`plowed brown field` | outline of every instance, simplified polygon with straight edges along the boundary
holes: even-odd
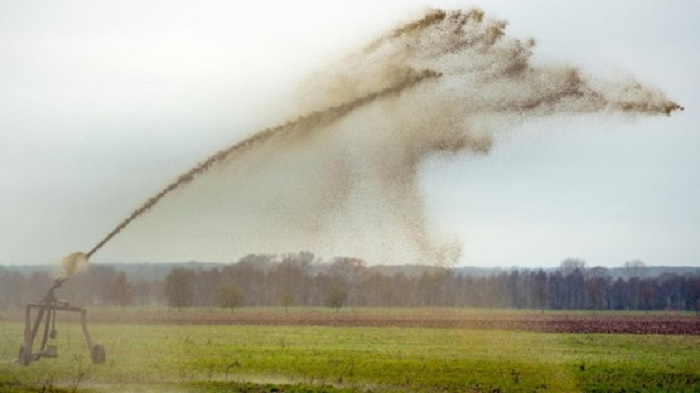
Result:
[[[220,310],[190,309],[181,311],[160,309],[151,311],[140,310],[94,309],[87,314],[90,323],[164,324],[169,325],[277,325],[300,326],[357,326],[380,327],[412,327],[545,332],[580,333],[692,335],[700,335],[700,317],[680,314],[601,314],[561,313],[549,314],[494,312],[464,311],[448,309],[393,309],[385,312],[373,309],[362,309],[342,310],[338,313],[321,310],[294,309],[288,312],[278,309],[239,310],[230,312]]]

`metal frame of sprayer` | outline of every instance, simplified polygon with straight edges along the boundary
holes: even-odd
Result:
[[[57,333],[55,326],[56,322],[56,312],[60,311],[80,313],[82,330],[93,364],[103,364],[106,359],[106,352],[102,345],[93,343],[87,328],[86,308],[71,306],[68,302],[57,299],[54,292],[66,281],[68,277],[56,278],[54,285],[48,291],[42,300],[34,303],[27,304],[25,308],[25,319],[24,342],[20,347],[17,362],[25,366],[44,357],[49,358],[54,358],[58,357],[56,345],[48,345],[49,338],[56,339]],[[38,334],[42,321],[44,321],[44,332],[38,352],[33,352],[33,346]],[[34,308],[38,310],[35,321],[31,324],[31,311]]]

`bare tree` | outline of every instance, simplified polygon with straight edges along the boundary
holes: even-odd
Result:
[[[151,304],[152,298],[153,286],[148,280],[140,279],[133,284],[134,290],[134,299],[138,305],[145,306]]]
[[[591,306],[594,310],[600,309],[605,298],[605,293],[609,278],[607,269],[603,267],[598,266],[588,270],[586,280],[586,288]]]
[[[235,263],[227,266],[222,269],[222,278],[223,282],[231,283],[240,289],[243,295],[243,301],[244,305],[255,306],[269,305],[274,298],[272,295],[272,289],[268,280],[268,271],[272,270],[276,256],[267,254],[250,254]]]
[[[85,280],[87,283],[90,303],[94,305],[106,305],[111,304],[112,286],[117,274],[115,269],[111,266],[99,265],[90,265],[86,272]]]
[[[217,293],[218,303],[220,307],[229,308],[232,312],[235,307],[239,307],[243,305],[243,296],[240,290],[235,284],[231,283],[223,283],[218,287]]]
[[[624,266],[624,270],[626,274],[627,278],[635,278],[639,279],[645,277],[647,273],[648,269],[646,264],[639,260],[633,260],[625,262]]]
[[[333,263],[331,264],[330,271],[331,276],[335,284],[340,285],[346,294],[348,302],[351,304],[356,304],[358,299],[358,288],[362,278],[366,275],[367,268],[364,260],[357,258],[339,257],[334,259]]]
[[[335,283],[330,286],[328,293],[326,295],[326,305],[336,309],[336,313],[344,305],[347,300],[348,296],[347,292],[339,283]]]
[[[272,280],[272,284],[276,289],[276,299],[285,309],[296,304],[304,304],[306,300],[304,284],[314,257],[312,253],[301,253],[299,254],[288,254],[271,270],[270,275]]]
[[[547,275],[544,270],[538,269],[534,274],[534,291],[539,307],[543,314],[546,307],[549,293],[548,290],[548,282]]]
[[[644,307],[646,314],[651,309],[655,293],[655,289],[654,280],[650,278],[645,278],[640,281],[639,286],[639,290],[640,298]]]
[[[119,272],[115,277],[111,292],[111,303],[124,307],[132,304],[134,300],[135,294],[135,289],[133,284],[128,281],[127,276],[125,272]]]
[[[575,270],[579,269],[582,273],[585,269],[586,262],[582,259],[576,258],[567,258],[560,263],[559,269],[565,277],[566,276],[572,274]]]
[[[165,291],[169,307],[177,307],[179,311],[183,307],[191,306],[193,299],[192,283],[194,275],[192,271],[184,268],[175,268],[165,277]]]
[[[0,306],[5,307],[12,306],[18,308],[20,308],[25,301],[26,281],[24,275],[16,271],[5,271],[0,274]]]

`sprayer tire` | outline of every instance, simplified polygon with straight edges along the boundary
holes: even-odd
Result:
[[[29,354],[25,354],[25,346],[21,345],[19,349],[18,358],[18,363],[25,366],[29,364],[31,359],[30,358]]]
[[[106,352],[104,347],[100,344],[95,344],[93,347],[91,352],[91,356],[93,364],[103,364],[106,360]]]

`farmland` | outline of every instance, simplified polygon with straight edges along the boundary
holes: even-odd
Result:
[[[0,315],[0,352],[7,360],[0,364],[0,390],[32,390],[145,391],[438,391],[697,391],[699,386],[700,320],[691,314],[550,313],[451,309],[343,309],[338,312],[328,309],[244,309],[236,311],[200,309],[126,309],[90,309],[89,316],[91,335],[108,349],[106,365],[91,365],[78,323],[59,320],[58,359],[42,359],[25,368],[8,361],[15,357],[22,337],[21,313],[5,312]]]

